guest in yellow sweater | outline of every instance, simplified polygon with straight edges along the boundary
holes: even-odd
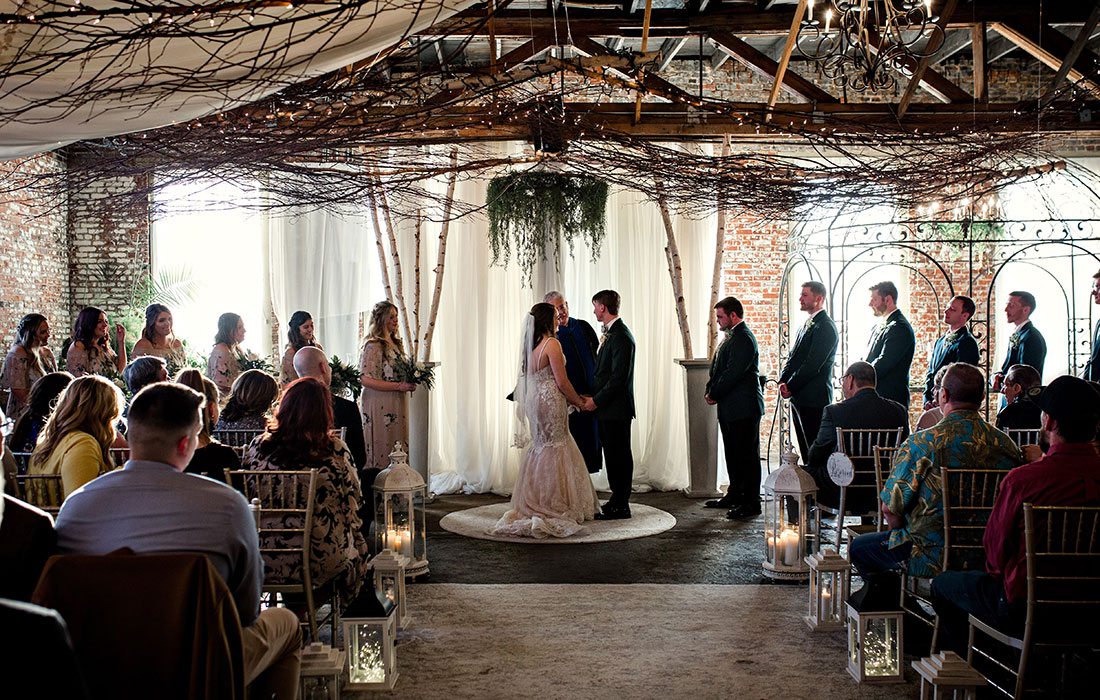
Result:
[[[71,382],[60,396],[57,407],[46,424],[30,460],[28,473],[34,475],[60,474],[65,497],[81,486],[112,469],[109,451],[116,439],[115,426],[120,417],[124,403],[121,391],[111,382],[97,375],[86,375]]]

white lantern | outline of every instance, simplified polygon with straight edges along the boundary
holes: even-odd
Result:
[[[808,615],[803,618],[812,631],[832,631],[844,629],[846,622],[846,607],[850,584],[851,564],[847,559],[831,549],[826,549],[805,558],[810,570],[809,601]]]
[[[955,653],[950,651],[938,653],[912,662],[912,666],[921,677],[920,697],[935,700],[942,698],[950,698],[954,700],[974,700],[978,689],[986,684],[986,679]]]
[[[764,515],[765,559],[762,565],[764,574],[772,578],[796,580],[807,578],[809,571],[805,558],[818,550],[820,542],[820,514],[816,506],[817,487],[812,476],[797,466],[797,459],[789,445],[782,458],[780,468],[769,474],[764,483]]]
[[[300,699],[305,700],[339,700],[341,696],[346,652],[321,643],[313,643],[302,649],[300,672]]]
[[[408,463],[406,453],[400,443],[395,443],[389,467],[378,474],[373,485],[374,499],[375,551],[388,549],[408,560],[405,572],[407,576],[414,577],[428,573],[428,561],[426,551],[426,524],[424,508],[427,490],[425,481]]]
[[[397,624],[399,628],[406,628],[411,620],[407,610],[406,599],[405,566],[408,560],[404,557],[394,554],[390,549],[385,549],[371,560],[370,565],[373,572],[373,578],[374,588],[378,591],[397,608]]]
[[[342,619],[342,625],[348,669],[348,688],[355,690],[392,690],[398,677],[395,652],[396,624],[395,606],[377,590],[364,590],[348,609]]]
[[[869,612],[861,612],[848,603],[848,671],[859,683],[868,682],[888,683],[903,681],[902,648],[904,612],[900,610]]]

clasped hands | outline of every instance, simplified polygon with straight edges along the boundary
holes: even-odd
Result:
[[[584,395],[580,395],[581,402],[577,404],[573,404],[580,410],[585,411],[595,411],[597,407],[590,395]]]

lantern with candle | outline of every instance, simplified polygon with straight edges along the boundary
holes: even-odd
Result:
[[[399,628],[406,628],[410,620],[406,603],[405,566],[408,560],[388,549],[384,549],[370,561],[370,566],[373,572],[373,579],[374,587],[397,608],[397,624]]]
[[[851,565],[847,559],[831,549],[826,549],[805,558],[810,570],[809,601],[808,615],[803,618],[812,631],[832,631],[844,629],[846,623],[845,606],[850,585]]]
[[[424,507],[426,499],[426,485],[424,479],[408,464],[407,455],[400,443],[396,443],[392,453],[390,466],[378,474],[373,484],[374,500],[375,552],[387,549],[407,559],[405,574],[412,578],[429,572],[426,550],[426,525]]]
[[[902,610],[866,612],[860,611],[848,603],[848,671],[859,683],[868,682],[886,683],[903,681],[904,670],[902,663],[903,657],[902,641],[904,614]]]
[[[764,483],[764,515],[765,559],[762,565],[764,574],[772,578],[799,580],[806,578],[810,570],[805,558],[817,551],[820,541],[820,515],[816,506],[817,487],[811,475],[797,466],[797,459],[788,444],[779,469],[769,474]]]
[[[366,588],[349,607],[342,619],[343,636],[348,668],[348,690],[392,690],[397,679],[395,648],[396,628],[396,607],[379,590]]]

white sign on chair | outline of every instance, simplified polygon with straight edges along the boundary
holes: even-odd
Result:
[[[831,454],[827,462],[827,471],[831,480],[838,486],[845,487],[851,484],[854,479],[854,466],[850,458],[846,455],[840,452],[836,452]]]

